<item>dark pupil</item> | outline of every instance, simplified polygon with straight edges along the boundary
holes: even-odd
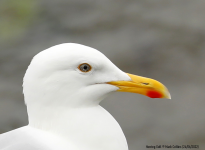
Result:
[[[85,70],[87,70],[87,66],[85,64],[84,69]]]
[[[81,66],[81,70],[85,72],[86,72],[90,69],[88,65],[85,64]]]

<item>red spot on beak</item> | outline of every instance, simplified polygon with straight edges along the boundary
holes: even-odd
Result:
[[[153,98],[162,98],[162,94],[160,92],[154,91],[148,91],[147,94],[148,97]]]

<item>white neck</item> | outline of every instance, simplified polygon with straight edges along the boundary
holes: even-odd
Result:
[[[77,80],[74,84],[72,80],[67,80],[68,76],[62,77],[63,76],[57,77],[62,72],[51,74],[47,77],[43,77],[39,74],[38,68],[28,69],[28,70],[24,78],[24,93],[25,101],[27,105],[28,114],[29,118],[29,126],[31,126],[43,130],[48,131],[63,138],[67,141],[76,145],[80,147],[76,150],[128,150],[127,145],[125,137],[119,125],[113,117],[105,110],[100,106],[99,107],[99,102],[109,93],[118,89],[117,87],[106,84],[99,84],[83,85],[82,82],[77,82]]]
[[[122,150],[128,150],[126,140],[122,131],[119,125],[113,117],[104,109],[98,105],[93,107],[71,108],[67,109],[63,108],[58,108],[52,109],[54,108],[46,109],[42,108],[42,110],[35,110],[36,119],[33,115],[33,118],[29,118],[29,125],[33,127],[51,132],[60,136],[67,140],[68,142],[75,143],[75,145],[79,145],[79,150],[89,149],[90,150],[115,150],[113,149]],[[50,111],[55,110],[57,111]]]

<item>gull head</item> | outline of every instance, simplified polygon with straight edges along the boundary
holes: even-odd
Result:
[[[130,74],[123,72],[110,61],[107,57],[97,50],[87,46],[73,43],[67,43],[54,46],[39,53],[34,57],[29,66],[24,77],[23,91],[27,107],[35,107],[37,108],[42,106],[51,107],[53,106],[58,107],[89,107],[94,105],[98,105],[101,100],[103,100],[105,96],[114,91],[139,93],[152,98],[166,98],[170,99],[170,95],[166,87],[158,81],[151,79]]]

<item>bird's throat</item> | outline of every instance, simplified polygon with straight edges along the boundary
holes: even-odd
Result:
[[[62,137],[68,140],[76,143],[80,143],[80,145],[89,149],[94,149],[99,147],[99,145],[103,149],[109,150],[114,149],[123,150],[127,148],[126,140],[122,131],[119,125],[113,117],[104,109],[99,105],[94,107],[80,108],[75,108],[61,111],[55,110],[55,112],[44,110],[44,112],[39,113],[37,117],[31,116],[34,118],[29,118],[29,125],[36,128],[48,131],[52,133]],[[103,141],[100,144],[99,141]]]

